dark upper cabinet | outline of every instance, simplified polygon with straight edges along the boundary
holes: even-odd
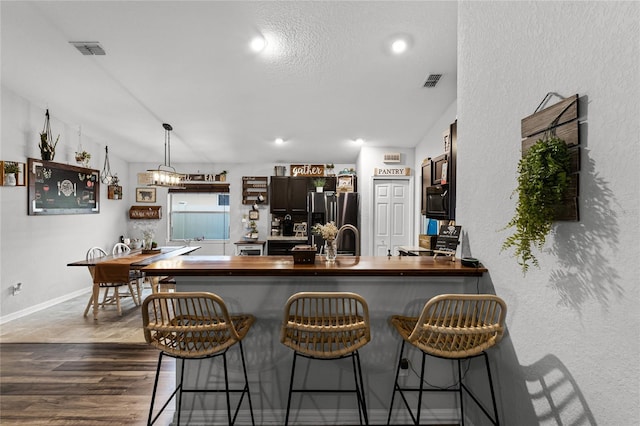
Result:
[[[445,146],[445,152],[437,157],[428,158],[422,165],[422,180],[421,213],[428,218],[443,220],[455,220],[456,202],[457,150],[457,122],[453,122],[444,136],[449,139]]]
[[[270,207],[271,213],[282,214],[286,214],[289,206],[289,178],[282,176],[272,176],[270,184]]]
[[[310,192],[315,192],[314,177],[284,176],[272,176],[270,184],[270,210],[272,214],[307,214],[307,194]],[[325,177],[324,191],[336,192],[336,177]]]
[[[309,178],[305,177],[289,177],[289,212],[293,214],[298,213],[307,213],[307,197],[309,181]]]
[[[272,176],[270,186],[270,210],[272,214],[297,214],[306,213],[307,209],[306,205],[307,201],[308,185],[310,185],[309,178],[305,177]]]

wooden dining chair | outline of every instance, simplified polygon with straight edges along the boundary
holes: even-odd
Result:
[[[142,284],[144,280],[144,275],[141,271],[137,270],[129,270],[129,277],[130,283],[134,284],[135,287],[129,286],[131,293],[122,294],[119,296],[132,296],[136,305],[141,305],[142,301]],[[131,252],[131,248],[127,245],[123,243],[116,243],[112,250],[112,256],[129,254]],[[135,293],[133,292],[133,288],[135,288]]]
[[[157,293],[149,295],[143,302],[142,313],[145,341],[160,351],[147,425],[151,425],[155,422],[171,400],[177,395],[177,425],[179,426],[183,393],[225,392],[226,396],[228,425],[234,424],[245,395],[247,396],[251,419],[251,425],[255,424],[242,341],[255,321],[255,316],[248,314],[230,315],[222,298],[215,294],[203,292],[182,292],[178,293]],[[224,389],[195,389],[184,386],[184,368],[187,361],[197,361],[221,356],[223,362],[224,378]],[[167,356],[182,360],[177,386],[157,414],[153,416],[157,388],[163,356]],[[236,344],[238,347],[243,371],[244,385],[240,388],[231,389],[229,385],[227,351]],[[230,393],[240,393],[239,401],[233,414],[230,401]]]
[[[494,425],[499,425],[498,413],[488,358],[486,351],[495,345],[502,339],[505,328],[505,320],[507,308],[505,302],[497,296],[489,294],[442,294],[427,301],[419,317],[410,317],[395,315],[390,318],[390,322],[402,338],[400,353],[387,423],[390,424],[395,396],[398,392],[415,425],[419,426],[423,392],[457,392],[459,396],[461,423],[464,426],[464,390]],[[464,382],[464,377],[460,361],[473,359],[480,356],[484,357],[493,408],[493,417]],[[457,384],[447,388],[433,387],[425,388],[425,359],[427,355],[457,361]],[[402,387],[398,379],[406,342],[422,352],[422,357],[419,387]],[[418,392],[418,399],[415,416],[409,405],[404,392]]]
[[[280,339],[281,343],[293,350],[294,354],[292,365],[285,420],[284,424],[288,426],[292,394],[311,392],[347,392],[356,394],[360,424],[368,424],[368,419],[361,364],[358,350],[371,340],[368,306],[366,301],[358,294],[347,292],[300,292],[291,296],[285,305]],[[355,385],[354,389],[324,389],[294,388],[294,376],[296,368],[296,360],[298,356],[316,360],[332,360],[351,358]]]
[[[98,283],[100,289],[104,289],[104,293],[102,302],[99,302],[99,306],[104,308],[106,306],[115,304],[119,315],[121,316],[122,312],[120,300],[120,295],[119,288],[124,287],[129,287],[129,291],[133,292],[130,282],[116,282],[112,283]],[[91,247],[86,254],[86,260],[94,260],[101,257],[107,256],[107,253],[101,247]],[[93,304],[93,291],[84,312],[85,318],[88,314],[89,310]],[[92,284],[95,274],[95,266],[89,266],[88,268],[92,279]],[[113,294],[109,297],[109,291],[113,288]]]

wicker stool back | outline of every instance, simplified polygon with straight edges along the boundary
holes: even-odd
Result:
[[[345,292],[302,292],[292,295],[285,304],[280,342],[294,351],[285,422],[288,426],[292,393],[313,392],[351,392],[356,394],[359,412],[360,423],[368,424],[368,419],[359,354],[358,350],[371,340],[368,306],[365,300],[358,294]],[[338,390],[298,388],[293,388],[296,360],[298,356],[322,360],[332,360],[351,357],[355,384],[355,389],[338,389]]]
[[[248,400],[252,425],[254,421],[242,341],[255,321],[254,315],[230,315],[222,298],[212,293],[198,292],[179,292],[177,293],[157,293],[149,296],[143,301],[142,312],[145,341],[160,351],[156,376],[149,415],[148,425],[153,424],[172,398],[178,393],[177,423],[180,424],[180,414],[182,394],[186,392],[226,392],[228,421],[230,425],[234,423],[245,395]],[[185,360],[209,358],[222,355],[224,363],[225,390],[187,389],[183,388],[184,368]],[[183,360],[178,384],[175,390],[155,417],[152,417],[159,374],[163,355]],[[229,389],[226,353],[234,344],[238,344],[244,376],[244,386],[240,389]],[[233,415],[231,411],[229,394],[235,392],[242,393]]]
[[[499,425],[497,409],[488,359],[485,351],[498,343],[503,338],[505,317],[507,308],[505,302],[497,296],[488,294],[444,294],[431,298],[425,305],[419,317],[410,317],[395,315],[390,318],[391,323],[403,339],[397,368],[393,394],[390,405],[387,424],[390,424],[394,400],[396,392],[400,393],[405,406],[415,424],[419,424],[423,392],[459,392],[462,424],[464,426],[463,391],[464,389],[494,425]],[[463,382],[460,361],[483,355],[485,361],[493,406],[493,417]],[[458,385],[454,388],[424,388],[425,362],[426,355],[457,360],[458,364]],[[405,343],[409,343],[422,351],[422,362],[419,388],[411,388],[401,387],[398,380],[401,362],[404,356]],[[403,392],[419,392],[417,413],[414,415]]]

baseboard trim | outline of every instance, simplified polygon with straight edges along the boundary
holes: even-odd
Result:
[[[89,293],[93,290],[89,287],[90,288],[81,289],[71,293],[52,299],[47,300],[47,301],[24,309],[4,316],[0,316],[0,325],[5,323],[34,313],[45,309],[74,298],[86,293]]]
[[[344,409],[342,410],[327,410],[323,413],[313,410],[298,410],[290,412],[290,423],[299,426],[344,425],[360,425],[357,409]],[[188,413],[183,412],[181,424],[187,421],[190,426],[228,425],[226,410],[193,410]],[[459,413],[457,409],[423,409],[421,416],[421,424],[436,425],[440,424],[445,425],[458,424]],[[265,426],[281,426],[284,422],[285,410],[268,410],[262,411],[254,410],[254,416],[257,424]],[[387,424],[388,410],[378,409],[369,411],[369,424]],[[409,425],[413,424],[409,415],[406,411],[394,410],[391,425]],[[240,410],[236,422],[240,424],[251,424],[251,419],[248,410]],[[465,424],[474,425],[465,418]],[[171,424],[177,424],[175,416]]]

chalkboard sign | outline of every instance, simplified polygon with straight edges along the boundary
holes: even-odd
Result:
[[[28,163],[29,182],[28,197],[28,215],[81,214],[90,214],[99,213],[99,203],[100,185],[99,171],[91,169],[29,158]]]
[[[461,230],[461,226],[447,225],[442,225],[437,238],[435,250],[443,252],[451,252],[455,253],[458,245]]]

